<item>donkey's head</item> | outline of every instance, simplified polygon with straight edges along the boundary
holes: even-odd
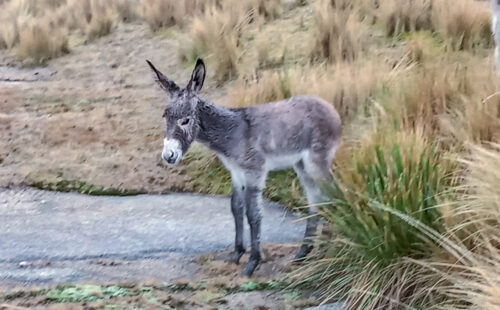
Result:
[[[157,83],[168,93],[169,101],[163,115],[165,119],[165,133],[163,142],[162,159],[169,164],[177,164],[185,153],[198,134],[200,126],[197,110],[197,106],[200,100],[198,93],[203,85],[205,74],[205,67],[202,60],[198,59],[195,67],[192,73],[191,78],[186,87],[182,89],[156,69],[150,61],[147,61],[153,72],[153,75]]]

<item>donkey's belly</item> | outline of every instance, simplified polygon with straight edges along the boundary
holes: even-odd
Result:
[[[271,155],[266,155],[265,160],[266,170],[270,171],[277,170],[281,170],[286,169],[292,167],[297,163],[305,156],[305,152],[300,152],[296,153],[287,154]]]

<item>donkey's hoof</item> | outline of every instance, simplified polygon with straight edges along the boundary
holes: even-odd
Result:
[[[294,258],[294,262],[299,262],[303,261],[313,248],[313,246],[311,245],[302,245],[299,249]]]
[[[242,274],[244,276],[248,277],[252,276],[253,272],[255,271],[258,266],[260,261],[255,259],[250,259],[243,269]]]
[[[243,255],[245,252],[244,250],[240,252],[236,251],[230,254],[227,260],[227,262],[237,264],[239,264],[240,259]]]

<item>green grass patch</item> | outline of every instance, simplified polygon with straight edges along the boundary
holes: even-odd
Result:
[[[63,286],[59,286],[53,289],[51,289],[45,292],[46,298],[54,302],[63,303],[90,301],[95,301],[105,299],[110,299],[114,297],[126,296],[128,293],[127,289],[116,285],[106,286],[87,284],[85,285]]]

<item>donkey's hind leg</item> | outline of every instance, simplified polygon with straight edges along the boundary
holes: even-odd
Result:
[[[294,168],[298,176],[306,195],[309,205],[307,222],[303,241],[298,251],[295,256],[295,260],[301,260],[313,249],[314,238],[316,235],[319,219],[317,215],[318,209],[317,203],[318,204],[326,201],[326,197],[323,194],[320,187],[320,182],[327,182],[332,180],[332,176],[329,165],[326,161],[318,163],[320,165],[313,163],[304,163],[302,160],[294,166]]]

